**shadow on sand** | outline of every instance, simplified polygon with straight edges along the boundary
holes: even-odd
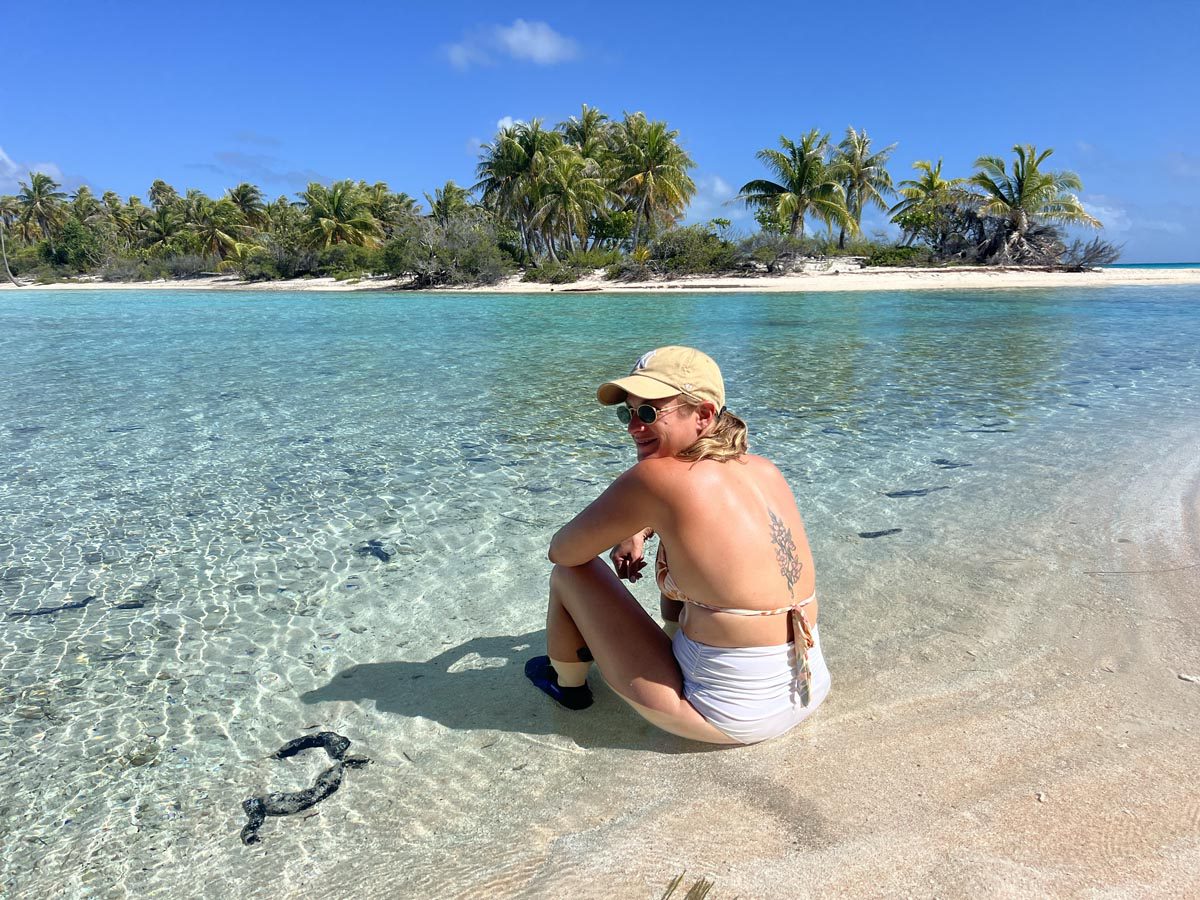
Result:
[[[522,674],[525,660],[544,651],[545,631],[537,631],[518,635],[477,638],[443,652],[425,662],[394,661],[354,665],[334,675],[327,685],[300,695],[304,704],[372,700],[379,712],[428,718],[456,730],[493,730],[527,734],[561,734],[574,740],[580,747],[636,749],[665,753],[688,753],[719,749],[714,745],[693,742],[667,734],[645,722],[605,684],[596,670],[589,676],[596,702],[589,708],[579,712],[568,711],[534,688]]]

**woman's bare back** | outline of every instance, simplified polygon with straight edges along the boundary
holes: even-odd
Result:
[[[814,593],[815,575],[805,530],[791,490],[776,466],[761,457],[746,455],[734,462],[668,460],[672,470],[661,472],[669,512],[666,521],[657,529],[667,555],[671,574],[678,588],[689,597],[708,605],[743,609],[774,610],[800,602]],[[787,615],[757,617],[719,613],[688,604],[680,621],[691,639],[715,646],[762,646],[780,644],[792,639]],[[815,623],[817,612],[815,601],[804,609],[810,623]]]

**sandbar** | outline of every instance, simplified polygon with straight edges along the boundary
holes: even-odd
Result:
[[[1189,285],[1200,285],[1200,268],[1105,268],[1081,273],[1012,267],[899,268],[859,268],[833,263],[828,270],[776,275],[687,276],[639,282],[607,281],[599,271],[572,283],[556,285],[525,282],[517,275],[508,276],[495,284],[449,286],[435,290],[443,293],[526,294],[559,293],[653,293],[667,291],[705,292],[792,293],[862,291],[956,290]],[[339,280],[331,277],[247,282],[232,274],[183,279],[140,282],[107,282],[84,279],[41,285],[24,285],[19,289],[46,291],[77,290],[158,290],[309,291],[331,292],[412,290],[409,280],[381,277]],[[0,291],[17,290],[9,283],[0,283]]]

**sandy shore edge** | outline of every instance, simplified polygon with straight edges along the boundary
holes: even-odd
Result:
[[[1196,285],[1200,283],[1200,268],[1160,269],[1103,269],[1087,272],[1057,272],[1009,268],[964,267],[951,269],[917,269],[876,268],[766,276],[692,276],[656,281],[629,283],[606,281],[599,272],[571,284],[554,285],[525,282],[514,274],[493,285],[459,286],[436,289],[427,293],[534,294],[561,293],[651,293],[665,291],[785,293],[962,289]],[[20,290],[40,291],[183,290],[346,292],[365,291],[414,293],[404,279],[370,278],[340,281],[331,277],[265,282],[245,282],[234,276],[214,276],[174,281],[129,282],[80,281],[18,287],[0,283],[0,292]]]

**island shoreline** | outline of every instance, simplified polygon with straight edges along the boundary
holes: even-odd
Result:
[[[602,294],[657,293],[664,291],[698,292],[793,293],[932,290],[1028,289],[1200,285],[1200,268],[1155,269],[1111,268],[1082,272],[1050,271],[1043,269],[979,267],[947,268],[872,268],[755,276],[734,275],[688,276],[639,282],[606,281],[599,273],[563,285],[522,281],[520,275],[511,275],[494,284],[457,285],[431,288],[413,288],[407,279],[373,277],[340,280],[330,277],[248,282],[231,275],[142,282],[108,282],[87,280],[25,285],[0,284],[0,293],[20,290],[51,291],[203,290],[276,293],[281,292],[349,292],[463,294]]]

